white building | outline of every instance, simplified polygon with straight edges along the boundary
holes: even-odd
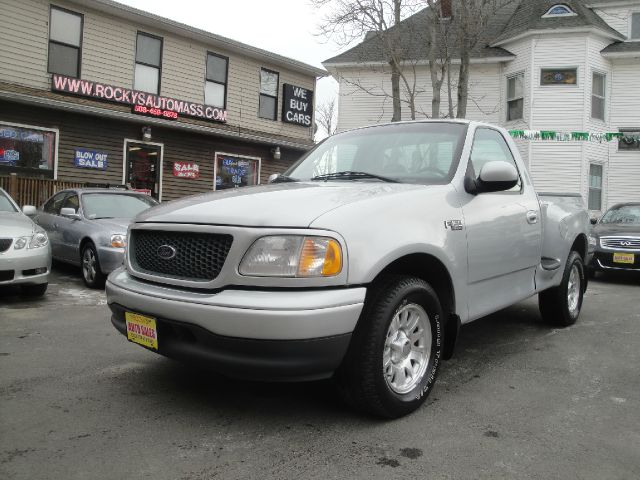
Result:
[[[518,145],[539,191],[559,191],[580,192],[594,214],[618,202],[640,201],[640,0],[567,0],[562,2],[543,0],[522,0],[510,4],[491,19],[485,38],[472,53],[470,87],[467,118],[499,124],[510,130],[604,133],[621,132],[626,136],[612,141],[574,140],[517,140]],[[390,120],[392,114],[391,87],[389,69],[378,37],[373,35],[352,49],[326,61],[324,65],[339,82],[338,131]],[[424,118],[431,113],[431,83],[424,45],[414,33],[426,28],[426,16],[423,10],[398,25],[411,60],[409,76],[414,70],[418,94],[416,118]],[[446,91],[443,87],[441,109],[446,113]],[[410,109],[403,103],[403,118],[410,119]]]

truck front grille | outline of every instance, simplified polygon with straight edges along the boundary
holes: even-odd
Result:
[[[611,249],[628,250],[640,250],[640,237],[615,237],[611,236],[609,237],[602,237],[600,239],[602,247]]]
[[[218,276],[224,264],[233,240],[232,235],[189,232],[183,232],[148,230],[132,230],[129,246],[130,250],[130,260],[134,269],[142,273],[185,280],[210,281]]]
[[[4,252],[8,250],[14,240],[11,238],[0,238],[0,252]]]

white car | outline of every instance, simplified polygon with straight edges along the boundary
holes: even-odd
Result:
[[[49,272],[51,268],[51,250],[47,234],[44,230],[33,222],[26,214],[36,214],[35,206],[25,206],[23,213],[8,194],[0,187],[0,289],[10,285],[19,285],[23,293],[30,296],[43,296],[47,289]]]

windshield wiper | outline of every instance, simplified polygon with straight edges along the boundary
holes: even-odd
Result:
[[[365,172],[353,171],[343,171],[320,175],[311,178],[312,181],[319,180],[342,179],[348,180],[351,179],[377,179],[386,182],[395,183],[399,183],[398,180],[393,179],[388,177],[378,175]]]
[[[279,183],[294,182],[298,182],[299,180],[295,178],[284,175],[278,175],[275,179],[270,182],[271,183]]]

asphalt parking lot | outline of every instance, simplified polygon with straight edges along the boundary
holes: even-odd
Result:
[[[262,384],[232,380],[165,359],[127,342],[110,324],[104,293],[85,289],[75,268],[57,266],[45,300],[22,299],[11,291],[0,294],[0,479],[111,479],[140,478],[169,479],[323,479],[334,478],[523,479],[640,479],[640,279],[631,277],[599,278],[590,284],[581,318],[575,326],[558,331],[541,322],[535,298],[464,327],[455,357],[445,363],[433,393],[420,411],[397,421],[380,421],[348,410],[336,396],[330,381],[301,384]]]

